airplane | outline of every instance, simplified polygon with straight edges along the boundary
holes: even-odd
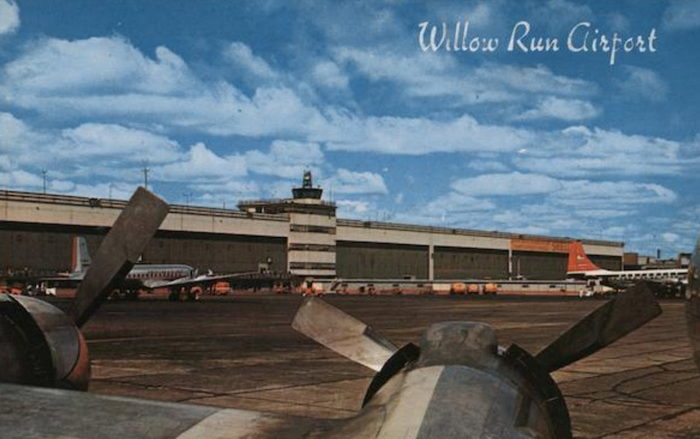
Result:
[[[87,347],[79,329],[94,314],[114,284],[129,271],[167,213],[168,205],[142,188],[138,189],[104,240],[67,314],[33,297],[0,295],[0,422],[3,439],[61,438],[264,439],[425,439],[429,438],[572,439],[570,417],[563,397],[550,373],[598,351],[658,316],[662,310],[645,284],[636,285],[594,310],[534,356],[515,344],[500,347],[494,330],[487,324],[467,321],[435,323],[425,331],[418,345],[409,343],[399,348],[362,322],[314,296],[304,299],[291,325],[296,330],[340,354],[376,371],[357,415],[342,419],[315,419],[185,404],[167,403],[78,392],[65,389],[87,389],[90,371]]]
[[[137,298],[140,290],[151,291],[155,289],[166,288],[170,291],[169,300],[180,300],[181,292],[189,301],[197,298],[198,291],[203,291],[218,282],[256,278],[257,272],[244,272],[215,275],[210,269],[206,274],[199,274],[196,268],[183,264],[158,264],[142,263],[138,261],[117,286],[124,297],[132,299]],[[66,285],[75,286],[83,280],[92,262],[85,237],[74,236],[72,246],[72,271],[58,276],[38,278],[37,282],[51,285]]]
[[[197,277],[197,270],[190,266],[182,264],[146,264],[138,263],[126,274],[125,281],[132,287],[146,287],[158,281],[165,281],[179,279],[185,277]],[[72,281],[81,282],[92,262],[85,237],[81,236],[75,236],[72,241],[71,266],[71,271],[67,273],[60,273],[56,276],[39,278],[40,281],[68,282]]]
[[[641,280],[654,282],[656,284],[661,284],[674,292],[682,293],[687,284],[688,269],[683,268],[665,269],[619,270],[610,270],[602,269],[589,259],[580,241],[575,241],[570,244],[568,257],[567,272],[567,278],[575,279],[598,280],[603,284],[616,289],[624,289]],[[659,293],[658,285],[649,285]]]

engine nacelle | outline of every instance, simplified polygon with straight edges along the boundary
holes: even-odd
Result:
[[[15,296],[0,294],[0,382],[4,382],[45,387],[55,387],[79,390],[86,390],[90,379],[90,363],[86,343],[81,333],[72,320],[58,308],[42,300],[25,296]]]

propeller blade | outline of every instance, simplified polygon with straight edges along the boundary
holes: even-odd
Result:
[[[317,298],[311,297],[304,300],[296,314],[292,325],[294,329],[330,349],[342,355],[375,371],[379,371],[387,360],[397,351],[397,347],[364,323],[327,303]]]
[[[149,241],[156,232],[169,210],[168,204],[144,188],[139,187],[129,201],[128,205],[123,210],[102,242],[92,263],[79,286],[70,312],[77,326],[81,326],[89,319],[116,284],[126,276],[138,259]]]
[[[598,308],[578,322],[537,354],[536,358],[545,369],[550,372],[557,370],[594,353],[600,349],[611,344],[661,314],[661,309],[646,283],[638,283]]]

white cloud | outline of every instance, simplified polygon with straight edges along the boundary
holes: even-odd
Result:
[[[662,23],[665,28],[669,30],[676,31],[689,30],[694,29],[700,26],[700,3],[695,0],[671,0],[669,6],[664,13]]]
[[[17,190],[38,191],[43,190],[44,182],[44,176],[21,169],[16,169],[13,165],[13,169],[8,169],[0,173],[0,187],[8,189]],[[69,192],[75,189],[75,184],[72,182],[53,177],[52,173],[48,172],[46,176],[46,185],[47,191],[54,192]]]
[[[339,217],[350,217],[352,218],[361,217],[369,212],[371,207],[370,203],[366,201],[350,200],[337,200],[336,204],[338,208],[338,213],[337,213]]]
[[[522,120],[545,119],[558,119],[568,121],[579,121],[594,118],[600,114],[600,110],[590,103],[591,102],[575,99],[565,99],[549,96],[539,101],[536,107],[528,110],[515,118]]]
[[[71,185],[71,187],[64,190],[64,192],[68,192],[72,195],[100,198],[107,198],[111,196],[112,199],[117,199],[128,200],[131,196],[138,186],[138,184],[132,183],[117,182],[117,183],[82,184]]]
[[[467,164],[467,168],[475,170],[479,172],[491,171],[498,172],[505,172],[509,170],[508,166],[504,162],[495,160],[488,160],[476,159],[471,161]]]
[[[626,75],[624,79],[616,80],[615,84],[624,95],[630,97],[640,97],[652,101],[661,101],[666,99],[668,91],[668,87],[666,83],[655,71],[645,68],[627,65],[622,68]]]
[[[263,191],[261,187],[257,182],[249,180],[232,179],[225,182],[196,182],[189,187],[201,193],[197,199],[207,202],[208,205],[222,206],[222,202],[226,202],[228,208],[234,208],[237,201],[244,199],[256,198],[263,196]]]
[[[12,90],[29,92],[38,98],[58,92],[63,96],[74,96],[87,93],[105,96],[117,94],[142,93],[165,95],[171,94],[182,95],[201,91],[201,87],[180,57],[161,45],[155,49],[155,59],[147,58],[122,37],[94,37],[89,39],[71,41],[52,38],[41,40],[31,44],[19,58],[7,64],[4,70],[5,82],[11,86]]]
[[[17,118],[12,113],[0,112],[0,154],[13,154],[11,155],[32,153],[42,143],[46,140],[43,136],[33,130],[23,121]]]
[[[517,172],[506,174],[486,174],[475,177],[459,179],[452,183],[451,187],[456,191],[463,194],[473,196],[514,196],[523,195],[544,194],[556,191],[562,188],[562,183],[558,180],[544,175],[534,174],[524,174]]]
[[[19,8],[17,4],[14,0],[0,0],[0,36],[14,32],[19,28],[20,24]]]
[[[657,184],[628,181],[595,181],[583,180],[565,181],[561,180],[562,188],[552,195],[553,199],[562,205],[585,208],[611,208],[618,209],[636,205],[642,205],[659,203],[666,204],[676,201],[677,195],[672,190]]]
[[[71,160],[87,161],[117,158],[121,163],[144,162],[151,164],[169,163],[177,160],[182,157],[178,143],[166,137],[141,130],[134,129],[112,124],[104,124],[86,123],[75,128],[62,130],[61,137],[66,140],[60,147],[53,149],[55,156],[61,157]]]
[[[25,188],[27,187],[38,188],[42,187],[43,183],[42,177],[30,173],[22,170],[7,170],[4,172],[0,173],[0,185],[7,187],[13,187]]]
[[[86,123],[73,128],[67,128],[60,131],[52,130],[37,130],[8,113],[0,113],[0,160],[5,168],[15,171],[22,169],[33,169],[37,171],[42,168],[49,170],[55,178],[87,178],[98,175],[121,179],[130,179],[124,175],[137,175],[136,169],[144,164],[162,164],[177,161],[184,157],[177,142],[161,135],[113,124]]]
[[[257,88],[250,98],[227,82],[204,82],[195,76],[180,57],[164,47],[157,47],[154,59],[148,58],[123,38],[113,37],[70,41],[57,39],[43,39],[31,45],[16,59],[5,66],[0,87],[10,105],[34,109],[49,117],[64,117],[118,118],[123,121],[184,127],[215,135],[237,135],[252,136],[275,135],[303,135],[323,129],[327,122],[318,110],[305,104],[293,89],[274,85]]]
[[[520,169],[538,173],[564,177],[584,177],[603,174],[616,175],[672,175],[680,173],[688,167],[698,163],[697,158],[684,156],[684,151],[697,155],[691,143],[684,145],[678,142],[654,137],[626,134],[617,130],[591,129],[581,126],[574,126],[558,132],[541,133],[541,137],[526,154],[517,155],[511,161]]]
[[[265,60],[258,56],[254,55],[249,46],[241,42],[232,42],[223,50],[223,55],[226,60],[235,66],[243,69],[248,73],[252,75],[259,80],[268,80],[280,77]]]
[[[427,214],[437,215],[441,215],[447,211],[451,214],[476,211],[491,210],[496,207],[494,203],[488,200],[478,198],[462,193],[452,191],[444,195],[440,196],[429,202],[425,208]]]
[[[681,238],[678,234],[670,232],[666,232],[661,235],[663,240],[669,243],[673,243],[676,242]]]
[[[596,92],[597,88],[594,84],[584,80],[557,75],[545,66],[525,67],[488,63],[476,68],[470,68],[460,65],[454,58],[435,53],[416,53],[409,55],[397,54],[390,48],[364,49],[342,47],[335,49],[334,56],[339,63],[354,66],[358,72],[373,81],[392,81],[402,85],[402,92],[412,98],[443,98],[450,97],[458,100],[452,104],[466,103],[471,104],[482,102],[500,102],[528,99],[530,93],[538,93],[555,94],[563,96],[585,96]]]
[[[250,171],[259,174],[271,175],[284,178],[301,178],[304,170],[308,169],[312,171],[316,177],[320,175],[319,169],[324,160],[324,156],[319,144],[293,141],[274,140],[270,146],[269,152],[266,153],[258,150],[252,150],[245,153],[244,158]]]
[[[214,180],[225,181],[233,177],[245,175],[247,171],[245,160],[240,156],[235,155],[224,157],[218,155],[206,147],[204,143],[199,142],[191,146],[189,151],[185,160],[154,168],[154,177],[160,180],[173,181],[207,181]]]
[[[332,139],[328,144],[330,150],[369,151],[391,154],[399,154],[418,155],[436,152],[483,151],[510,151],[518,149],[532,140],[531,133],[525,130],[504,126],[479,124],[473,117],[465,115],[457,119],[443,121],[420,118],[382,117],[367,117],[366,119],[344,118],[334,120],[335,132],[326,136]]]
[[[315,64],[312,70],[311,74],[315,82],[323,87],[330,89],[337,89],[335,90],[345,89],[348,87],[349,79],[347,75],[339,68],[337,64],[331,61],[322,61]]]
[[[339,194],[387,194],[388,190],[382,176],[378,174],[370,172],[359,172],[347,170],[341,168],[336,171],[335,175],[329,178],[324,180],[322,185],[329,191]]]

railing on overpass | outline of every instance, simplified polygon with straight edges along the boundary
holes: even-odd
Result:
[[[373,221],[366,221],[350,219],[337,219],[337,227],[346,227],[367,228],[389,230],[422,232],[447,234],[492,238],[519,239],[531,239],[552,241],[569,242],[574,240],[574,238],[524,234],[520,234],[508,232],[490,231],[432,226],[416,225],[397,223]],[[624,242],[584,239],[581,241],[586,244],[619,247],[624,247]]]
[[[122,209],[127,205],[127,201],[111,199],[54,194],[44,194],[27,192],[0,190],[0,200],[9,201],[42,203],[45,204],[64,205],[95,208],[107,208]],[[275,214],[251,213],[221,208],[205,207],[170,204],[170,214],[182,214],[223,217],[236,218],[250,218],[270,220],[288,222],[288,216],[284,214]]]

